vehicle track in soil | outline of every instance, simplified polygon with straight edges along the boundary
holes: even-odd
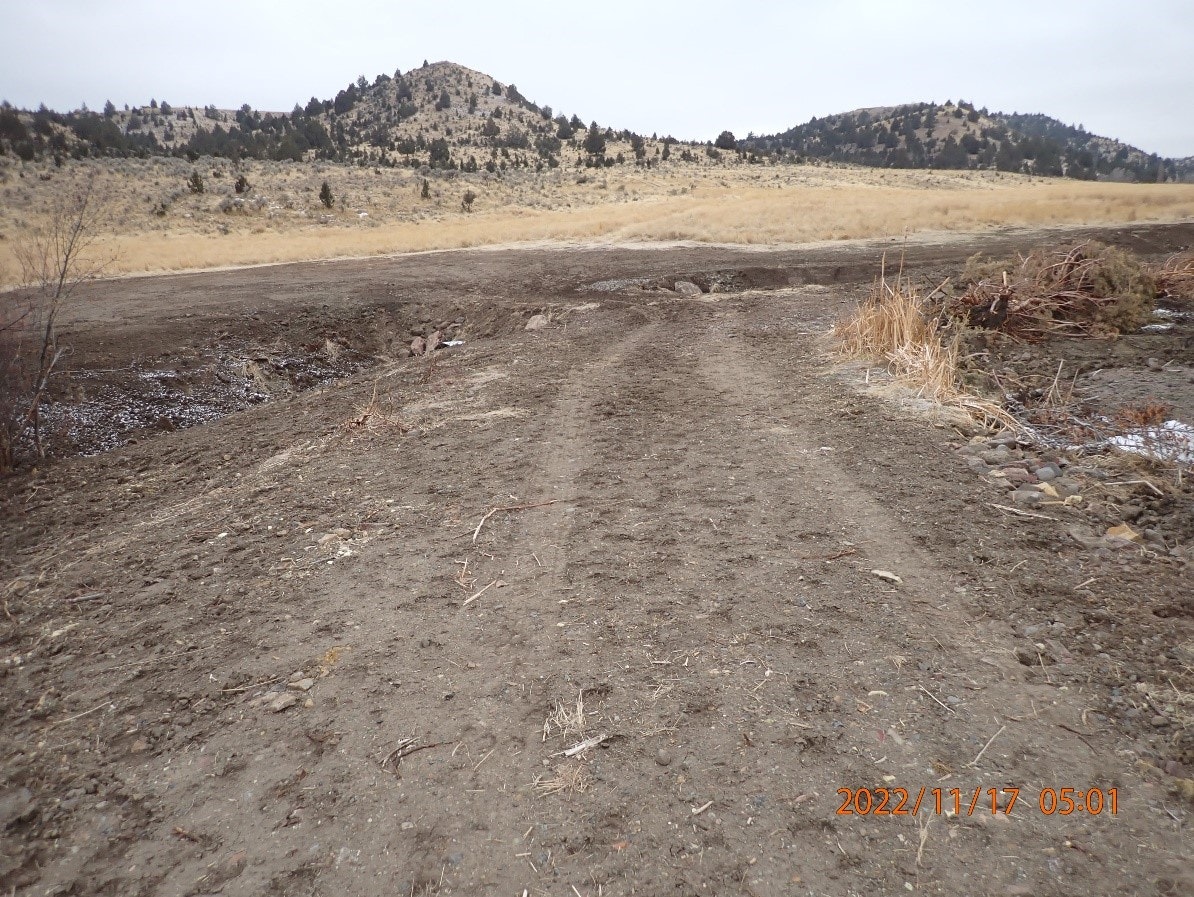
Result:
[[[364,376],[97,458],[64,461],[55,481],[8,494],[21,525],[6,529],[6,576],[44,577],[21,603],[4,651],[30,654],[5,677],[5,778],[29,791],[29,812],[4,817],[6,873],[17,893],[250,894],[697,894],[886,893],[999,894],[1178,893],[1190,886],[1190,845],[1163,787],[1139,775],[1131,736],[1087,720],[1094,696],[1078,671],[1032,669],[1018,662],[1006,609],[1033,600],[1009,559],[1031,558],[1039,576],[1058,554],[1043,521],[1012,529],[998,513],[971,503],[972,486],[937,428],[849,390],[826,362],[821,334],[845,304],[839,293],[799,288],[697,301],[613,301],[548,330],[475,343],[441,357],[378,370],[375,383],[408,428],[345,429],[369,398],[375,379]],[[838,816],[839,787],[1022,788],[1014,815]],[[1040,788],[1119,787],[1120,815],[1044,817],[1035,804]],[[586,732],[545,737],[545,718],[583,697]],[[1154,588],[1180,591],[1187,573],[1154,570]],[[568,771],[581,788],[545,795],[539,787]],[[608,736],[573,759],[561,754],[585,735]],[[284,686],[298,672],[314,681],[307,691]],[[689,254],[647,266],[684,270]],[[289,692],[297,702],[277,713],[267,705]],[[69,595],[107,592],[106,598],[72,604]]]

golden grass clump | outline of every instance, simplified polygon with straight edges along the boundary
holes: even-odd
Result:
[[[999,425],[1016,431],[1022,426],[999,405],[969,393],[963,388],[959,368],[960,337],[956,334],[945,335],[939,319],[913,287],[899,276],[893,284],[884,275],[877,281],[871,294],[851,317],[837,324],[834,329],[840,352],[847,358],[883,361],[892,375],[915,390],[917,395],[942,405],[960,409],[986,426]]]
[[[868,298],[852,316],[835,327],[841,350],[847,357],[887,361],[889,372],[898,378],[914,385],[920,394],[938,402],[959,393],[957,367],[957,340],[942,341],[936,318],[927,315],[924,300],[900,277],[894,284],[881,277]]]

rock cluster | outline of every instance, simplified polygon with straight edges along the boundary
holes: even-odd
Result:
[[[1005,488],[1010,505],[1029,511],[1037,510],[1048,513],[1059,508],[1090,508],[1087,494],[1095,483],[1110,480],[1111,474],[1086,460],[1070,457],[1064,451],[1042,449],[1023,442],[1013,433],[1006,432],[991,436],[976,436],[958,450],[969,469],[990,483]],[[1086,548],[1104,551],[1144,546],[1158,553],[1184,558],[1185,551],[1168,543],[1158,526],[1157,516],[1138,503],[1116,504],[1115,519],[1106,518],[1097,532],[1085,533],[1071,526],[1069,536]]]

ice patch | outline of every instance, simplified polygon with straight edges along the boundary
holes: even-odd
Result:
[[[1186,464],[1194,463],[1194,427],[1171,419],[1158,426],[1140,429],[1122,435],[1109,438],[1107,444],[1128,452],[1159,461]]]

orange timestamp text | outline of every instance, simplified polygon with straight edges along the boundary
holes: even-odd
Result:
[[[885,816],[893,817],[927,815],[973,816],[978,813],[1011,815],[1016,807],[1032,806],[1032,801],[1021,801],[1021,787],[959,789],[921,786],[918,790],[899,787],[851,788],[836,789],[841,801],[836,815]],[[1083,814],[1094,816],[1118,814],[1118,789],[1048,787],[1037,790],[1035,806],[1044,816]]]

